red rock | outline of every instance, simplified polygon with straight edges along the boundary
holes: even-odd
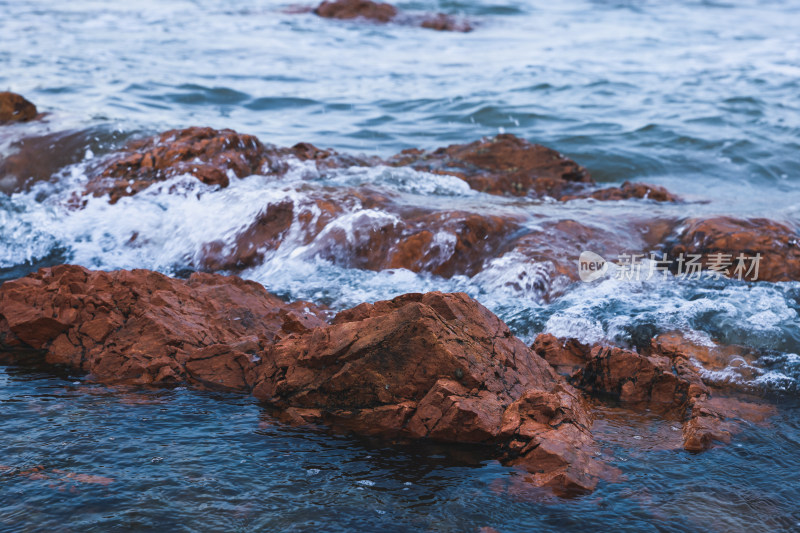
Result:
[[[529,469],[534,483],[562,492],[592,490],[602,469],[594,463],[594,446],[589,430],[591,418],[577,391],[558,377],[547,363],[517,339],[497,317],[465,294],[410,294],[340,312],[328,326],[318,317],[323,313],[307,303],[284,304],[257,284],[230,277],[197,273],[185,282],[147,271],[92,272],[76,266],[60,266],[0,285],[0,350],[24,360],[33,351],[43,352],[48,363],[66,365],[91,373],[95,379],[109,382],[166,384],[184,382],[202,386],[248,391],[296,421],[324,421],[362,433],[492,445],[502,460]]]
[[[308,303],[287,304],[266,292],[260,284],[230,277],[195,274],[186,282],[143,270],[107,272],[92,272],[77,266],[59,266],[1,285],[0,293],[0,351],[17,352],[24,358],[31,350],[43,352],[48,363],[72,366],[106,382],[143,383],[172,383],[186,381],[196,384],[240,390],[246,386],[241,365],[248,365],[253,354],[279,337],[324,324],[321,310]]]
[[[323,1],[313,12],[322,18],[346,19],[363,18],[383,23],[388,22],[396,16],[398,12],[396,8],[390,4],[371,1],[372,0],[336,0],[332,1]]]
[[[387,3],[377,2],[370,0],[325,0],[313,12],[320,17],[345,20],[360,18],[379,23],[386,23],[391,22],[416,26],[441,31],[469,32],[473,27],[466,21],[442,13],[419,15],[401,14],[397,8]]]
[[[51,133],[45,135],[25,137],[11,143],[14,151],[5,157],[0,156],[0,191],[8,194],[29,190],[30,186],[38,182],[52,180],[60,169],[83,160],[86,154],[87,147],[93,137],[104,134],[95,129],[76,131],[66,131]]]
[[[570,192],[583,190],[587,184],[593,183],[587,170],[555,151],[540,145],[532,144],[511,134],[502,134],[494,138],[461,145],[453,145],[430,152],[407,149],[388,161],[395,166],[410,166],[419,170],[456,176],[466,181],[473,189],[491,194],[535,197],[548,196],[559,198]]]
[[[546,360],[558,373],[567,377],[573,376],[586,365],[591,350],[591,346],[586,345],[574,339],[559,339],[550,334],[540,334],[536,338],[531,348],[540,356]]]
[[[689,451],[701,451],[710,447],[713,442],[730,443],[731,434],[740,429],[742,420],[762,422],[775,412],[772,406],[713,395],[712,390],[702,381],[699,369],[693,361],[706,358],[709,353],[719,354],[723,350],[698,347],[675,333],[653,338],[647,355],[616,347],[594,346],[587,355],[588,347],[572,339],[560,340],[550,335],[544,334],[537,337],[533,347],[553,366],[569,368],[572,383],[591,394],[620,401],[627,409],[640,410],[645,407],[652,407],[665,416],[676,417],[683,422],[683,447]],[[585,363],[580,370],[574,370],[585,356]]]
[[[681,199],[660,186],[651,185],[643,183],[633,183],[626,181],[619,187],[611,187],[599,189],[591,192],[575,195],[562,197],[561,200],[564,201],[581,198],[592,198],[597,200],[606,201],[623,200],[635,198],[642,199],[646,199],[659,202],[679,202]]]
[[[281,148],[262,144],[256,137],[227,129],[223,130],[193,127],[181,130],[170,130],[155,137],[130,143],[122,155],[111,158],[90,182],[87,187],[87,192],[98,196],[109,194],[111,203],[118,201],[121,197],[133,195],[155,183],[182,174],[191,174],[204,183],[227,187],[232,176],[242,178],[253,174],[274,175],[281,176],[289,170],[287,159],[293,157],[301,161],[314,161],[319,170],[368,163],[362,160],[346,156],[341,156],[332,150],[321,150],[308,143],[300,143],[291,148]]]
[[[460,211],[436,211],[395,206],[385,194],[363,187],[359,189],[342,189],[317,193],[310,191],[299,201],[287,201],[268,205],[252,224],[234,236],[231,244],[213,242],[204,246],[196,266],[205,270],[239,271],[260,264],[269,252],[280,249],[286,236],[291,231],[294,240],[288,246],[307,245],[313,242],[313,254],[340,266],[372,270],[403,268],[416,272],[428,272],[445,277],[456,275],[473,275],[481,270],[486,260],[494,256],[519,228],[520,219],[515,217],[486,215]],[[384,216],[378,217],[365,213],[362,220],[351,220],[345,227],[335,222],[348,211],[379,210]]]
[[[600,394],[610,395],[625,403],[643,403],[660,404],[666,407],[678,409],[682,408],[690,398],[708,392],[694,369],[688,366],[688,362],[681,358],[672,359],[667,356],[656,354],[645,356],[632,351],[614,347],[595,346],[592,350],[586,365],[576,378],[581,388]]]
[[[441,31],[468,32],[472,31],[473,29],[472,25],[467,21],[458,19],[448,15],[440,13],[437,14],[425,15],[419,24],[421,27]]]
[[[38,113],[34,104],[17,93],[7,92],[0,92],[0,124],[14,122],[22,122],[31,120],[37,117]]]
[[[263,366],[253,371],[254,396],[273,404],[323,410],[328,420],[364,432],[433,439],[451,442],[474,442],[498,446],[507,462],[546,472],[534,481],[558,490],[585,490],[593,487],[600,469],[593,465],[591,437],[587,431],[592,420],[574,389],[560,380],[543,360],[523,345],[498,318],[464,294],[408,294],[390,301],[361,305],[338,314],[329,328],[320,328],[301,336],[282,339],[263,355]]]
[[[723,254],[726,263],[731,263],[725,270],[729,277],[739,278],[735,271],[740,254],[744,255],[744,269],[741,273],[741,278],[751,281],[787,281],[800,280],[800,235],[796,229],[784,224],[763,218],[751,219],[738,219],[731,217],[717,217],[706,219],[695,218],[687,220],[673,238],[675,244],[667,248],[669,257],[674,260],[681,254],[688,259],[688,254],[700,254],[703,267],[707,268],[712,261],[712,254]],[[760,254],[757,276],[755,270],[748,272],[753,265],[752,259]]]

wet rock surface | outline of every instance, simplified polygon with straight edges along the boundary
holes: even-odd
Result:
[[[0,93],[0,125],[13,122],[24,122],[32,120],[39,116],[36,106],[22,96],[12,92],[5,91]]]
[[[690,255],[700,255],[699,261],[706,270],[714,263],[720,265],[719,270],[724,275],[752,281],[789,281],[800,280],[800,233],[789,225],[763,218],[741,219],[730,217],[717,217],[705,219],[694,218],[686,221],[673,238],[666,250],[673,261],[681,254],[686,258]],[[753,258],[758,257],[756,273]],[[739,256],[743,256],[740,267]]]
[[[255,283],[218,275],[196,274],[184,281],[147,271],[94,272],[64,264],[0,286],[0,352],[20,362],[39,354],[48,364],[63,365],[90,373],[96,379],[115,383],[160,384],[188,383],[204,387],[248,391],[298,421],[327,421],[361,433],[426,438],[449,442],[480,443],[495,447],[502,460],[529,470],[534,483],[565,493],[592,490],[604,468],[593,460],[593,442],[589,429],[591,417],[577,391],[557,376],[547,363],[517,339],[497,317],[464,294],[408,294],[389,301],[361,305],[338,314],[329,325],[321,319],[325,312],[304,301],[287,305]]]
[[[244,387],[241,364],[248,364],[250,356],[280,336],[323,324],[322,310],[306,302],[286,303],[268,293],[261,285],[232,277],[198,274],[185,281],[144,270],[101,272],[88,271],[82,267],[63,265],[0,285],[0,350],[9,356],[25,357],[31,351],[42,354],[47,364],[64,365],[85,372],[102,381],[142,384],[167,384],[184,382],[238,390]]]
[[[96,174],[87,186],[87,192],[96,196],[109,195],[111,204],[117,202],[121,197],[133,195],[157,182],[182,174],[190,174],[205,184],[227,187],[231,178],[241,178],[256,174],[281,176],[289,170],[289,159],[313,162],[319,170],[367,164],[366,162],[349,156],[342,156],[331,150],[321,150],[308,143],[300,143],[290,148],[281,148],[262,144],[256,137],[226,129],[222,130],[194,127],[181,130],[171,130],[154,137],[130,143],[120,156],[112,157]]]
[[[320,17],[343,20],[363,19],[378,23],[386,23],[391,22],[442,31],[468,32],[473,29],[469,22],[441,13],[418,15],[402,13],[394,6],[390,4],[368,0],[335,0],[331,1],[325,0],[312,11]]]
[[[708,386],[702,379],[695,353],[703,357],[708,351],[672,334],[652,339],[650,347],[642,353],[622,348],[599,345],[588,346],[574,339],[559,339],[549,334],[538,335],[533,346],[534,350],[577,387],[595,397],[616,402],[628,409],[639,412],[652,410],[683,422],[683,449],[694,452],[706,450],[716,442],[730,443],[732,433],[739,431],[743,422],[763,422],[774,413],[774,407],[729,396]]]
[[[474,189],[488,194],[561,198],[568,193],[581,191],[593,182],[587,170],[554,150],[524,140],[510,134],[502,134],[493,138],[476,141],[472,143],[448,146],[431,152],[415,149],[405,150],[388,161],[395,166],[410,166],[418,170],[455,176],[466,181]]]
[[[375,2],[368,0],[337,0],[333,1],[323,1],[313,12],[322,18],[348,19],[363,18],[378,22],[384,23],[388,22],[398,14],[398,9],[387,3]]]
[[[563,201],[585,198],[590,198],[602,201],[615,201],[631,199],[640,199],[651,200],[657,202],[681,202],[680,198],[662,187],[643,183],[633,183],[625,181],[621,186],[604,188],[593,191],[572,196],[564,196],[560,198]]]

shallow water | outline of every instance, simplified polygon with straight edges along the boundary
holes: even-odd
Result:
[[[572,219],[610,229],[642,214],[666,218],[719,214],[762,216],[800,225],[800,7],[784,2],[537,2],[531,1],[399,2],[408,11],[439,10],[469,17],[477,26],[471,34],[450,34],[394,25],[377,26],[283,13],[288,4],[258,1],[231,7],[205,1],[125,5],[85,1],[58,4],[0,1],[0,88],[22,93],[50,115],[45,122],[8,126],[0,130],[0,155],[12,153],[20,136],[77,131],[63,163],[73,163],[29,191],[0,195],[0,280],[15,278],[43,265],[73,262],[96,268],[149,268],[181,275],[209,241],[228,241],[268,205],[290,198],[302,204],[311,192],[366,185],[391,195],[397,204],[519,215],[531,229],[551,219]],[[15,469],[0,476],[0,526],[15,530],[22,524],[102,530],[171,524],[173,528],[463,530],[485,525],[501,529],[607,529],[622,524],[634,530],[770,530],[800,527],[795,507],[800,449],[797,395],[800,370],[800,284],[668,280],[633,283],[613,281],[567,287],[552,301],[542,295],[538,266],[509,259],[492,261],[478,276],[447,279],[402,270],[370,272],[319,259],[321,241],[305,243],[295,235],[261,265],[241,273],[288,299],[314,299],[338,309],[403,293],[430,290],[465,291],[487,305],[528,342],[540,331],[634,345],[662,331],[681,330],[696,336],[752,346],[760,354],[745,374],[728,367],[706,377],[767,396],[781,408],[770,428],[750,427],[729,446],[698,455],[612,446],[613,462],[629,479],[577,500],[536,503],[496,490],[512,473],[476,453],[370,443],[313,431],[258,425],[269,419],[251,399],[189,391],[139,391],[124,395],[73,379],[14,369],[0,370],[2,463]],[[281,181],[252,175],[220,191],[181,177],[110,206],[104,198],[91,199],[84,210],[68,210],[65,203],[86,181],[85,169],[128,137],[194,125],[228,127],[282,146],[304,141],[349,152],[387,156],[409,147],[432,148],[505,131],[556,149],[587,167],[598,182],[644,181],[662,185],[690,202],[676,206],[629,202],[511,200],[473,192],[460,181],[406,169],[346,169],[322,178],[298,163]],[[12,473],[37,465],[116,479],[108,487],[30,478]],[[336,224],[357,242],[357,227],[392,215],[352,204]],[[66,151],[66,140],[52,149]]]

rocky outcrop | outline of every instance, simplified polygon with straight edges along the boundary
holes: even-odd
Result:
[[[46,363],[76,368],[104,381],[141,384],[166,384],[183,382],[237,390],[245,388],[241,365],[247,365],[250,357],[282,336],[324,324],[322,310],[304,301],[288,304],[266,292],[261,285],[236,278],[196,273],[187,282],[144,270],[105,272],[93,272],[80,267],[64,265],[46,269],[0,286],[0,351],[10,355],[24,356],[32,351],[43,355]]]
[[[367,164],[364,160],[338,154],[331,150],[321,150],[308,143],[300,143],[290,148],[282,148],[262,144],[256,137],[226,129],[220,130],[193,127],[181,130],[171,130],[154,137],[130,143],[119,156],[111,157],[88,184],[86,192],[98,196],[109,194],[111,204],[126,196],[133,195],[157,182],[182,174],[189,174],[206,184],[227,187],[232,177],[241,178],[254,174],[273,175],[280,176],[289,171],[289,159],[314,162],[318,170]]]
[[[667,253],[673,261],[682,253],[685,259],[690,255],[697,255],[702,266],[707,269],[716,263],[719,268],[711,268],[729,277],[755,281],[789,281],[800,280],[800,233],[788,225],[762,218],[750,219],[739,219],[731,217],[716,217],[705,219],[695,218],[685,221],[667,247]],[[685,264],[673,268],[687,272]],[[759,260],[754,265],[754,259],[758,256]]]
[[[595,451],[590,431],[591,417],[579,393],[557,376],[547,363],[515,337],[497,317],[465,294],[411,294],[341,312],[327,325],[322,319],[323,311],[306,302],[284,303],[256,284],[232,277],[196,273],[188,280],[177,280],[149,271],[92,272],[81,267],[62,265],[0,285],[0,352],[19,361],[41,354],[47,363],[64,365],[87,372],[101,381],[143,384],[189,383],[198,386],[248,391],[297,422],[322,421],[361,433],[476,443],[493,447],[501,459],[530,471],[533,483],[564,493],[591,490],[604,470],[593,458]]]
[[[39,116],[36,106],[21,95],[11,92],[0,92],[0,124],[15,122],[23,122],[33,120]]]
[[[466,21],[442,13],[419,15],[401,13],[397,8],[390,4],[368,0],[326,0],[312,11],[319,17],[344,20],[363,19],[378,23],[385,23],[392,22],[423,27],[440,31],[470,32],[473,27]]]
[[[695,363],[693,344],[686,342],[677,342],[675,335],[654,338],[646,353],[601,345],[589,346],[572,339],[561,340],[547,333],[538,336],[533,346],[534,350],[575,385],[593,396],[618,402],[632,410],[651,409],[683,420],[683,449],[696,452],[708,449],[715,442],[730,442],[731,434],[739,429],[741,419],[761,422],[773,413],[772,407],[714,394],[701,378],[700,369]]]
[[[568,193],[581,191],[593,182],[587,170],[555,151],[540,145],[530,143],[511,134],[501,134],[494,138],[484,139],[467,144],[453,145],[430,152],[414,149],[406,150],[389,160],[389,164],[397,166],[410,166],[416,169],[429,172],[456,176],[466,181],[474,189],[488,194],[561,198]]]

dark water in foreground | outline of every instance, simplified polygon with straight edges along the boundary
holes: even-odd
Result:
[[[752,427],[732,445],[695,456],[682,452],[649,450],[659,443],[645,432],[602,448],[628,480],[614,484],[602,484],[593,494],[565,501],[513,490],[515,474],[478,451],[446,446],[392,445],[275,424],[253,400],[243,396],[183,390],[115,390],[13,367],[0,371],[0,423],[4,429],[0,439],[3,461],[21,470],[43,464],[46,479],[33,479],[10,470],[0,474],[0,531],[206,530],[225,531],[471,531],[487,525],[502,531],[740,531],[766,531],[800,529],[800,511],[797,507],[800,431],[800,404],[793,398],[778,398],[782,411],[774,423],[783,429]],[[108,485],[76,481],[51,469],[113,479]]]
[[[0,87],[24,94],[50,115],[47,121],[0,128],[0,155],[14,153],[17,138],[70,130],[74,136],[53,147],[67,166],[29,191],[0,195],[0,280],[14,278],[44,265],[70,261],[94,268],[149,268],[172,274],[182,271],[210,240],[228,242],[269,204],[302,200],[315,188],[369,185],[411,205],[524,215],[531,229],[546,219],[603,223],[641,214],[679,218],[697,215],[762,216],[800,226],[800,6],[793,2],[741,0],[664,2],[503,0],[400,2],[400,8],[464,14],[478,23],[471,34],[443,34],[409,27],[360,25],[282,13],[284,2],[219,3],[204,0],[163,3],[0,1]],[[539,332],[624,343],[677,328],[694,338],[749,345],[763,355],[743,374],[731,366],[704,377],[758,392],[779,408],[769,427],[749,426],[730,445],[697,455],[657,449],[663,421],[609,423],[612,437],[603,451],[627,479],[573,500],[555,500],[514,490],[514,472],[492,461],[480,450],[373,442],[274,424],[253,399],[186,390],[115,390],[31,369],[0,368],[0,466],[0,531],[217,530],[469,531],[487,525],[502,531],[767,531],[800,529],[800,354],[800,283],[689,282],[676,280],[572,286],[552,302],[544,301],[521,261],[491,262],[478,276],[447,279],[402,270],[374,272],[342,267],[319,258],[316,244],[287,239],[278,252],[242,274],[289,299],[313,299],[340,308],[419,290],[466,291],[493,310],[527,341]],[[458,180],[402,169],[345,169],[321,180],[299,166],[280,182],[257,176],[233,181],[228,189],[196,188],[197,194],[166,194],[186,182],[179,178],[111,206],[104,198],[91,199],[85,209],[71,212],[63,203],[86,183],[86,167],[130,136],[195,125],[232,128],[283,146],[305,141],[346,151],[388,155],[409,147],[434,148],[504,131],[553,147],[587,167],[599,182],[643,181],[663,185],[690,201],[681,205],[577,201],[564,204],[487,196],[468,189]],[[336,222],[344,232],[390,215],[355,204]]]

